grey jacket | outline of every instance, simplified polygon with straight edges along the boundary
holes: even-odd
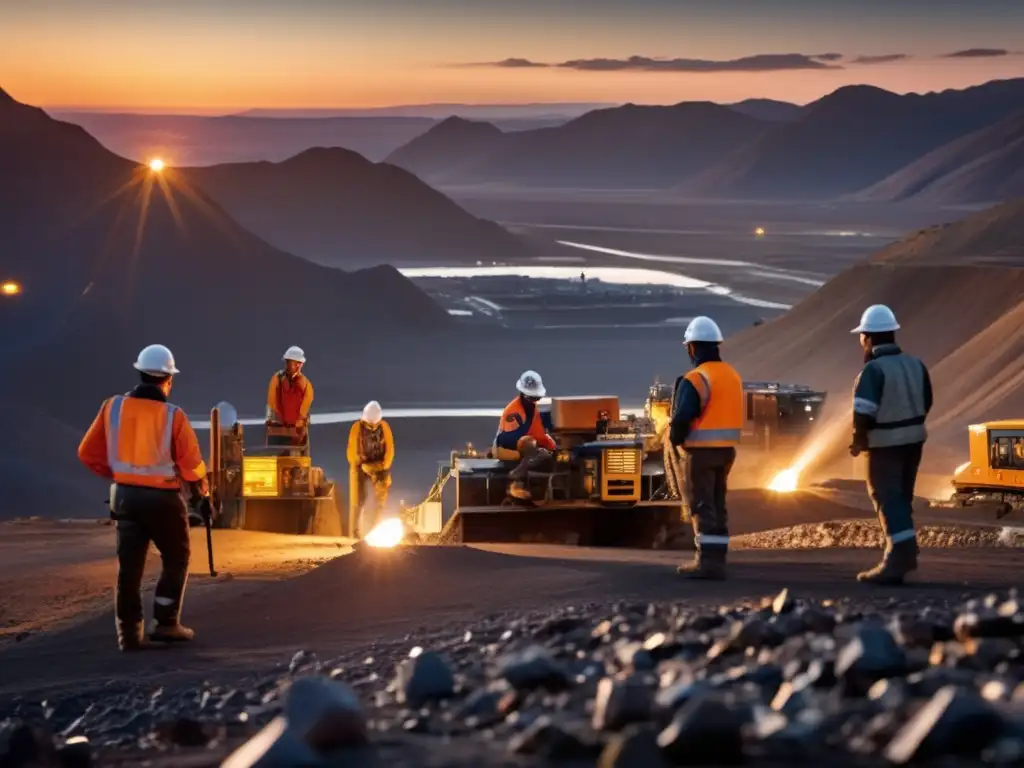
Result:
[[[924,420],[932,407],[933,395],[929,372],[922,361],[903,352],[897,344],[882,344],[873,349],[871,358],[865,365],[855,383],[853,398],[854,424],[854,444],[867,449],[922,443],[928,438]]]

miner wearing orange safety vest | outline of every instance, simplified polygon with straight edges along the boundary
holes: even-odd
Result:
[[[511,482],[508,489],[509,495],[522,499],[530,499],[531,495],[527,487],[526,478],[529,470],[539,471],[553,460],[556,445],[552,437],[547,434],[537,405],[546,393],[542,379],[536,371],[528,370],[521,375],[516,385],[519,395],[506,406],[500,418],[498,429],[491,452],[495,458],[503,460],[518,460],[519,464],[509,475]]]
[[[721,360],[719,346],[724,339],[718,325],[710,318],[701,316],[693,319],[686,329],[683,341],[694,368],[676,380],[669,429],[669,441],[679,469],[676,476],[682,479],[681,495],[684,506],[689,509],[695,534],[696,554],[694,562],[679,566],[678,572],[686,578],[724,579],[729,540],[726,498],[728,476],[736,459],[736,448],[740,441],[743,418],[743,382],[733,367]]]
[[[283,356],[285,368],[274,373],[270,381],[267,394],[266,426],[276,425],[296,428],[300,442],[304,442],[307,428],[310,408],[314,397],[313,385],[301,371],[306,361],[305,353],[300,347],[290,346]],[[275,444],[279,440],[268,440],[268,444]]]
[[[183,484],[190,492],[192,502],[206,519],[212,514],[207,483],[207,469],[194,431],[184,411],[168,402],[174,375],[179,373],[169,348],[152,344],[141,351],[134,365],[142,380],[131,392],[106,399],[79,445],[79,460],[96,474],[111,481],[111,515],[116,523],[116,546],[118,565],[115,599],[116,630],[121,651],[139,650],[145,643],[141,587],[150,541],[161,554],[163,568],[156,586],[150,640],[162,642],[192,641],[195,632],[179,622],[190,557],[188,510],[181,495]]]

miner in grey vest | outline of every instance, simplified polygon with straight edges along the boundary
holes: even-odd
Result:
[[[864,311],[860,324],[851,332],[860,334],[865,364],[855,383],[853,399],[853,442],[850,450],[854,457],[866,451],[868,468],[868,489],[885,537],[885,548],[882,561],[873,569],[857,574],[858,581],[880,584],[901,584],[905,576],[917,568],[918,548],[912,515],[912,505],[917,475],[927,434],[925,420],[932,406],[933,395],[929,373],[922,361],[903,352],[895,340],[895,331],[900,328],[891,309],[883,305],[873,305]]]

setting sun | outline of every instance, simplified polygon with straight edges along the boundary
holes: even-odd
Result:
[[[0,284],[0,293],[6,296],[12,296],[20,294],[22,291],[22,287],[18,282],[11,280],[7,280]]]
[[[150,169],[155,172],[161,172],[165,168],[165,164],[163,160],[159,158],[155,158],[150,161],[149,164]]]

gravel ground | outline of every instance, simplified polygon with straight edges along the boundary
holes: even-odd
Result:
[[[114,683],[53,701],[14,700],[2,727],[3,766],[56,765],[206,765],[247,766],[491,766],[548,764],[569,766],[772,765],[887,765],[936,761],[943,765],[1024,765],[1024,607],[1013,589],[985,595],[804,600],[789,591],[727,606],[708,601],[582,603],[547,612],[495,614],[469,624],[409,635],[326,660],[301,650],[274,670],[225,684],[197,683],[156,688],[141,682]]]
[[[729,544],[732,549],[802,549],[825,548],[882,548],[884,540],[880,527],[874,520],[837,520],[828,522],[795,526],[751,533],[733,537]],[[987,526],[977,527],[962,525],[924,525],[917,529],[918,544],[923,548],[964,548],[997,547],[1024,548],[1024,528]]]

